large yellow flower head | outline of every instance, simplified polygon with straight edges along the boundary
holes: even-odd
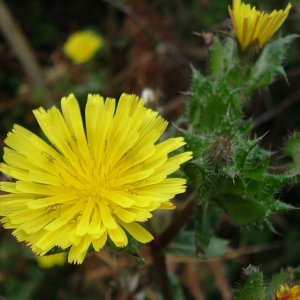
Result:
[[[277,289],[277,290],[274,297],[274,300],[300,300],[300,285],[296,285],[292,287],[290,287],[286,284],[282,285]]]
[[[252,45],[257,44],[261,48],[271,39],[274,34],[281,26],[287,17],[292,6],[290,2],[284,10],[274,10],[270,14],[263,11],[256,10],[256,6],[252,7],[248,4],[241,2],[241,0],[233,0],[233,8],[229,7],[229,11],[237,38],[238,39],[243,50]]]
[[[22,127],[16,124],[5,140],[4,161],[0,166],[1,171],[17,180],[14,182],[1,182],[0,189],[10,194],[0,196],[0,214],[5,227],[14,229],[13,233],[19,241],[26,241],[35,253],[43,255],[55,247],[69,250],[68,261],[81,264],[90,245],[97,251],[105,245],[108,238],[118,247],[125,247],[128,243],[127,233],[142,243],[147,243],[154,237],[138,223],[151,219],[153,210],[174,208],[170,200],[177,194],[185,191],[185,179],[167,177],[179,168],[181,164],[191,159],[192,152],[184,152],[170,157],[169,153],[185,145],[183,137],[171,138],[159,143],[158,140],[166,129],[167,123],[158,113],[144,107],[144,102],[134,95],[122,94],[117,105],[115,99],[104,99],[98,95],[89,95],[85,109],[85,121],[83,122],[76,97],[72,94],[61,100],[61,111],[55,107],[48,110],[41,108],[33,112],[48,142]]]
[[[82,30],[84,31],[79,31],[72,34],[70,36],[64,45],[64,53],[76,64],[81,64],[86,62],[93,58],[96,52],[104,45],[104,41],[101,36],[92,31],[88,30]]]

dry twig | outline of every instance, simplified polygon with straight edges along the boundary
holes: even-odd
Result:
[[[14,19],[8,8],[3,0],[0,0],[0,29],[2,30],[3,34],[11,46],[29,78],[30,78],[34,86],[38,87],[43,93],[47,106],[51,106],[52,104],[50,93],[45,83],[44,76],[37,62],[33,52],[28,42],[17,23]]]

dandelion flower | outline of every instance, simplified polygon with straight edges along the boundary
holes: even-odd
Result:
[[[274,300],[300,300],[300,285],[296,285],[292,287],[290,287],[286,284],[284,284],[279,287],[275,293]]]
[[[90,246],[97,252],[104,247],[108,238],[118,247],[125,247],[128,243],[127,233],[142,244],[152,240],[152,236],[140,223],[152,218],[152,211],[159,209],[169,209],[174,207],[170,201],[176,194],[185,192],[185,179],[167,176],[179,169],[181,164],[191,159],[192,152],[184,152],[169,157],[169,153],[185,145],[183,137],[171,138],[159,143],[158,140],[166,129],[167,123],[158,113],[144,107],[144,102],[134,95],[122,94],[117,105],[115,99],[104,99],[98,95],[89,95],[85,108],[85,121],[82,120],[79,106],[76,97],[72,94],[61,100],[61,112],[56,106],[46,111],[42,108],[34,110],[34,114],[48,142],[22,127],[16,124],[5,140],[4,161],[0,166],[1,171],[17,180],[13,182],[1,182],[0,189],[8,194],[0,196],[0,214],[5,227],[13,229],[13,233],[19,241],[25,241],[37,255],[44,255],[55,247],[68,250],[68,261],[78,263],[82,262]]]
[[[237,38],[238,39],[243,50],[254,44],[258,44],[259,48],[263,48],[266,43],[271,39],[274,34],[281,26],[287,17],[292,6],[290,2],[284,10],[273,10],[270,14],[263,11],[256,10],[256,7],[251,7],[250,4],[246,4],[238,0],[233,0],[233,8],[229,7],[229,11]]]
[[[72,34],[70,36],[64,45],[64,53],[76,64],[81,64],[86,62],[93,58],[96,52],[102,47],[104,43],[103,39],[99,35],[94,32],[87,30],[82,30],[84,31],[79,31]]]
[[[39,266],[44,269],[49,269],[55,266],[61,266],[65,265],[67,258],[67,257],[66,253],[59,253],[55,254],[42,256],[39,256],[36,258]]]

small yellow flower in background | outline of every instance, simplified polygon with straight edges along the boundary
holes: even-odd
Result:
[[[49,255],[43,256],[39,256],[36,258],[39,266],[42,268],[47,269],[51,268],[55,266],[62,266],[66,264],[67,258],[67,254],[65,253],[58,253],[56,254]]]
[[[175,208],[170,201],[176,194],[185,192],[186,180],[181,178],[167,178],[170,174],[179,169],[180,165],[192,158],[192,152],[184,152],[170,157],[169,153],[185,145],[183,137],[171,138],[159,143],[157,142],[165,130],[168,123],[154,111],[144,107],[144,102],[134,95],[122,94],[117,105],[115,99],[104,99],[98,95],[89,95],[85,109],[85,127],[82,118],[76,97],[72,94],[61,100],[61,111],[55,107],[46,111],[42,108],[34,110],[34,114],[48,141],[43,140],[25,128],[16,124],[5,140],[4,161],[0,166],[1,171],[17,180],[14,182],[1,182],[0,189],[10,194],[0,196],[0,215],[4,217],[1,221],[6,228],[14,229],[13,233],[19,241],[25,241],[37,255],[44,255],[56,246],[69,250],[68,262],[82,263],[90,245],[97,251],[104,247],[108,238],[118,247],[124,247],[129,243],[126,232],[141,243],[147,243],[153,239],[152,235],[138,223],[151,219],[153,210]]]
[[[64,53],[76,64],[81,64],[86,62],[93,58],[96,52],[104,45],[104,41],[101,36],[92,31],[85,30],[83,31],[79,31],[74,33],[70,35],[64,46]]]
[[[290,287],[286,284],[284,284],[279,287],[275,293],[275,295],[274,300],[300,300],[300,285],[296,285],[292,287]]]
[[[273,10],[270,14],[263,11],[256,10],[256,7],[251,7],[250,4],[246,4],[238,0],[233,0],[233,8],[229,7],[229,11],[237,38],[238,39],[243,50],[252,45],[257,44],[261,48],[271,39],[274,34],[281,26],[287,17],[292,6],[290,2],[284,10]]]

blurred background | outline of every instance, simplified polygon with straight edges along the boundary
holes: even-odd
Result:
[[[187,93],[190,87],[192,68],[200,69],[205,75],[209,51],[215,35],[226,37],[232,34],[228,10],[229,1],[209,0],[110,0],[70,1],[0,0],[0,152],[7,133],[16,122],[38,133],[37,125],[31,111],[40,106],[58,105],[62,96],[74,93],[83,104],[88,93],[99,93],[104,96],[117,97],[123,92],[134,93],[148,97],[151,106],[159,110],[169,120],[174,120],[184,113],[184,104],[188,99]],[[64,264],[51,267],[38,261],[28,248],[14,239],[9,231],[0,228],[0,299],[22,300],[37,299],[57,299],[62,300],[91,299],[161,299],[153,282],[155,275],[151,263],[151,258],[146,247],[142,249],[143,260],[124,253],[112,254],[107,250],[89,256],[81,266]],[[251,264],[258,265],[267,276],[288,266],[298,268],[300,261],[300,219],[299,210],[288,214],[273,216],[274,226],[273,230],[261,230],[260,225],[239,230],[225,216],[219,231],[220,236],[230,241],[223,256],[209,258],[205,260],[193,257],[193,245],[190,237],[183,232],[171,247],[167,257],[168,266],[176,299],[232,299],[233,290],[238,286],[241,270]],[[269,89],[259,91],[246,108],[246,113],[254,119],[253,135],[265,135],[262,141],[265,148],[275,151],[274,159],[280,159],[287,136],[300,128],[300,43],[298,38],[293,44],[286,61],[287,78],[279,77]],[[91,30],[100,36],[104,41],[92,58],[83,63],[74,63],[64,51],[64,45],[72,33],[83,30]],[[279,34],[299,33],[300,23],[300,0],[292,0],[293,9]],[[300,187],[294,186],[282,192],[282,199],[300,208]],[[248,1],[268,11],[285,7],[288,1]],[[156,222],[163,228],[169,223],[170,215],[163,213]]]

